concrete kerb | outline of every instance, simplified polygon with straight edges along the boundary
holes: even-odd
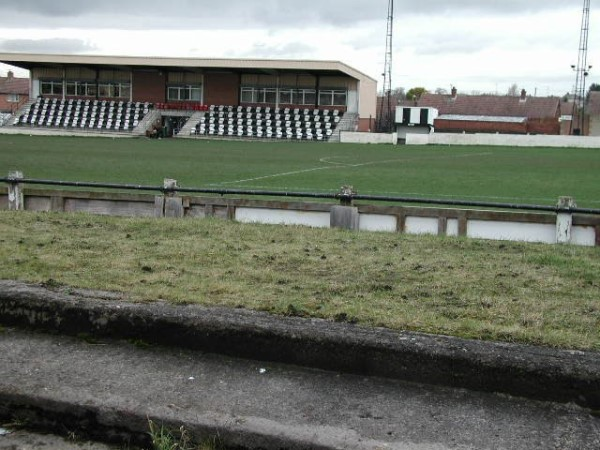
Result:
[[[234,417],[209,415],[196,417],[193,421],[177,419],[172,412],[154,411],[151,418],[141,413],[143,409],[142,405],[135,405],[139,408],[125,408],[105,405],[92,399],[86,399],[85,403],[80,403],[73,399],[60,400],[25,394],[0,394],[0,418],[18,417],[30,424],[34,424],[36,431],[54,433],[59,425],[66,427],[72,427],[82,433],[84,438],[121,446],[125,443],[150,448],[153,444],[147,431],[149,419],[168,430],[177,430],[182,427],[193,436],[218,436],[219,440],[226,443],[228,449],[244,449],[249,448],[299,450],[305,449],[322,450],[331,450],[345,448],[344,439],[336,439],[336,436],[316,436],[314,430],[301,427],[293,429],[258,418],[245,418],[240,422]],[[381,443],[374,442],[368,447],[369,442],[363,442],[362,448],[382,448]]]
[[[0,324],[7,326],[25,327],[74,335],[86,333],[94,336],[142,340],[146,342],[263,361],[277,362],[370,376],[377,376],[491,392],[499,392],[533,399],[560,402],[572,402],[593,410],[600,410],[600,355],[595,352],[572,351],[505,343],[488,342],[364,327],[350,324],[294,317],[277,317],[264,313],[239,309],[209,308],[193,305],[172,305],[164,302],[132,303],[112,294],[65,289],[53,289],[11,281],[0,281]]]

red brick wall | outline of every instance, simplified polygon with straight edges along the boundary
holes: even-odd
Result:
[[[133,101],[161,103],[166,101],[166,76],[164,72],[151,72],[133,71],[132,99]]]
[[[368,119],[361,118],[358,122],[358,129],[357,131],[361,132],[365,132],[374,131],[375,127],[376,120],[374,119]]]
[[[239,105],[240,77],[238,74],[221,73],[207,73],[204,77],[204,103],[208,105]]]
[[[527,134],[527,123],[516,123],[494,122],[452,121],[437,119],[434,122],[435,131],[440,132],[455,132],[478,133],[495,133],[518,134]]]
[[[8,112],[13,113],[17,111],[22,105],[26,103],[29,99],[28,95],[19,94],[19,103],[13,102],[8,102],[7,100],[8,96],[5,94],[0,94],[0,112]]]
[[[535,134],[557,135],[561,134],[561,126],[557,118],[550,118],[548,119],[529,119],[527,129],[528,133]]]

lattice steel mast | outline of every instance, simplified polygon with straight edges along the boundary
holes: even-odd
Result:
[[[386,44],[385,62],[383,76],[383,97],[380,106],[378,121],[378,131],[383,132],[387,132],[391,131],[393,121],[391,105],[391,92],[392,80],[391,76],[392,70],[392,57],[393,33],[394,0],[389,0],[388,8]]]
[[[580,33],[579,49],[577,66],[573,65],[571,67],[576,73],[576,78],[574,90],[574,98],[570,134],[573,134],[574,130],[573,126],[576,113],[578,118],[577,123],[580,134],[584,135],[585,113],[585,81],[591,67],[587,61],[589,26],[590,4],[590,0],[584,0],[582,19]]]

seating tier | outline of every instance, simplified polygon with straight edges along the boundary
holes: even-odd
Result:
[[[28,111],[15,119],[12,125],[19,126],[29,126],[55,128],[63,128],[123,132],[131,132],[144,117],[154,106],[148,102],[133,102],[80,99],[72,99],[64,100],[43,98],[39,97],[30,107]]]
[[[196,126],[192,134],[215,136],[234,136],[241,137],[290,139],[305,140],[328,140],[333,133],[343,114],[340,110],[335,109],[281,108],[241,106],[222,106],[211,105],[202,120]]]

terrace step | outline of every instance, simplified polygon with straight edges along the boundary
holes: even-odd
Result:
[[[193,436],[200,439],[218,435],[222,443],[228,447],[274,449],[306,449],[509,448],[515,450],[536,448],[597,449],[600,442],[600,421],[584,410],[573,406],[533,401],[496,394],[475,392],[374,377],[351,375],[150,345],[142,341],[116,341],[83,336],[78,338],[40,334],[10,329],[0,336],[0,416],[4,421],[26,416],[31,427],[39,426],[49,430],[70,430],[87,438],[122,444],[126,441],[148,446],[148,419],[176,431],[182,426]]]
[[[195,111],[185,124],[181,129],[177,136],[188,136],[195,133],[196,127],[197,124],[204,119],[205,113],[204,111]]]
[[[355,131],[357,126],[358,121],[358,117],[359,117],[357,113],[345,113],[342,117],[336,128],[334,132],[330,137],[328,142],[340,142],[340,132],[345,131]]]

